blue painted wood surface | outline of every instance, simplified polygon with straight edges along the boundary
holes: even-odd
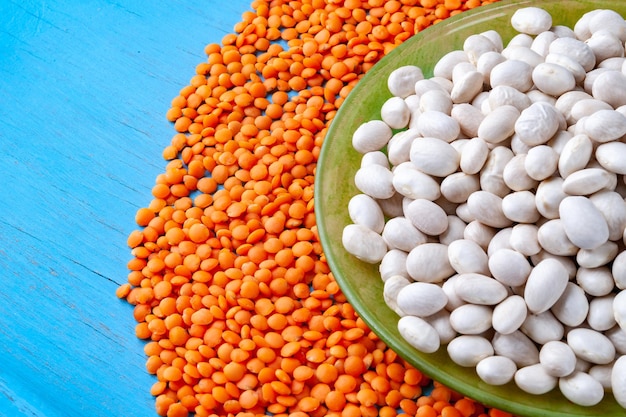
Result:
[[[249,7],[249,0],[164,1],[122,0],[0,0],[0,416],[156,416],[149,388],[157,380],[145,371],[144,343],[135,338],[131,306],[115,297],[115,288],[126,281],[126,264],[130,257],[125,238],[135,228],[134,211],[150,202],[155,176],[166,166],[160,154],[175,132],[164,116],[171,100],[194,74],[195,66],[207,58],[202,51],[206,43],[219,42]]]

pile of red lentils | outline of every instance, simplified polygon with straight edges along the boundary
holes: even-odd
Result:
[[[157,377],[150,391],[155,398],[156,414],[169,417],[257,416],[294,417],[393,417],[400,414],[419,417],[506,417],[508,413],[488,408],[433,381],[399,357],[371,332],[343,295],[328,266],[318,236],[314,212],[314,183],[316,164],[327,129],[346,96],[376,62],[414,34],[449,17],[493,1],[463,0],[256,0],[220,44],[206,45],[207,60],[196,66],[194,76],[172,101],[166,115],[176,132],[162,155],[168,163],[152,189],[153,200],[135,213],[139,228],[127,237],[132,252],[127,283],[119,287],[116,295],[134,306],[137,337],[145,340],[146,370]]]

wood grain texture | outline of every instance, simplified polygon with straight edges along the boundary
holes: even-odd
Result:
[[[155,178],[166,166],[160,154],[175,132],[164,116],[174,95],[193,77],[195,66],[206,58],[202,50],[207,43],[220,41],[250,6],[247,0],[188,2],[184,1],[98,0],[2,0],[0,8],[0,272],[0,416],[156,416],[149,389],[156,379],[145,371],[143,343],[135,338],[131,306],[115,298],[114,290],[126,280],[126,262],[131,258],[125,239],[134,226],[134,212],[149,203]]]

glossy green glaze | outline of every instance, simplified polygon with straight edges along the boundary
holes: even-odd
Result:
[[[520,7],[535,6],[544,8],[552,13],[554,23],[572,26],[584,12],[597,8],[610,8],[626,16],[626,2],[622,0],[595,1],[585,0],[523,0],[519,1],[505,1],[463,13],[425,30],[405,42],[373,67],[346,99],[329,129],[320,157],[316,174],[315,197],[317,222],[325,254],[336,279],[350,303],[374,332],[396,352],[427,375],[459,392],[483,403],[522,416],[545,416],[556,417],[589,416],[617,417],[626,415],[626,411],[618,405],[609,393],[597,407],[583,407],[572,404],[556,390],[541,396],[526,394],[511,384],[498,387],[485,384],[476,375],[474,368],[463,368],[451,362],[444,347],[434,354],[420,353],[403,340],[396,328],[398,316],[385,305],[382,295],[383,285],[378,273],[378,265],[365,264],[347,253],[342,247],[341,236],[343,227],[350,223],[347,209],[349,198],[358,193],[353,180],[362,156],[351,148],[351,135],[362,122],[380,118],[380,106],[390,96],[386,84],[389,72],[403,65],[412,64],[422,68],[426,77],[431,77],[434,64],[447,52],[462,48],[463,40],[470,35],[493,29],[499,31],[506,43],[515,33],[509,23],[511,15]]]

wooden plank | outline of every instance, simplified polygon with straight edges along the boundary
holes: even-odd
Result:
[[[29,1],[0,1],[0,194],[0,347],[0,416],[153,416],[154,402],[148,391],[156,379],[145,371],[144,343],[135,338],[131,306],[115,298],[114,289],[126,280],[126,263],[130,258],[125,238],[134,227],[134,211],[151,201],[150,189],[165,164],[160,153],[175,132],[164,116],[171,100],[194,74],[195,66],[206,58],[202,50],[207,43],[220,41],[250,6],[246,0],[194,2],[176,1],[162,2],[89,0]]]

